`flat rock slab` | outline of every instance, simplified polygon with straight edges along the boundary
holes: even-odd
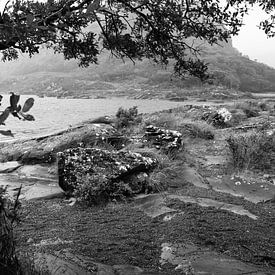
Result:
[[[20,199],[27,200],[52,199],[51,198],[63,197],[64,193],[58,185],[58,178],[55,170],[53,166],[29,165],[18,167],[14,172],[2,174],[0,176],[0,186],[7,187],[7,192],[9,196],[13,197],[17,194],[20,187],[22,184]]]
[[[200,174],[193,168],[187,165],[183,165],[182,169],[182,173],[185,181],[192,184],[197,187],[206,188],[204,189],[209,189],[209,185],[208,184]]]
[[[35,179],[43,181],[51,182],[51,181],[56,183],[58,182],[57,167],[53,166],[37,165],[25,165],[16,170],[15,174],[19,176],[17,177],[24,178]]]
[[[31,200],[53,199],[56,198],[64,197],[64,193],[62,189],[57,185],[51,185],[35,184],[29,188],[24,192],[23,190],[22,194],[23,193],[21,197],[19,198],[30,201]]]
[[[0,163],[0,173],[10,173],[14,171],[23,165],[16,161],[9,161],[11,162]]]
[[[169,221],[178,214],[181,214],[176,210],[166,206],[166,201],[170,199],[177,199],[185,203],[190,203],[197,204],[203,207],[215,207],[215,208],[231,212],[235,214],[241,215],[245,215],[255,220],[258,218],[256,215],[254,215],[247,210],[245,210],[242,206],[238,205],[230,204],[210,199],[204,198],[197,198],[186,196],[169,194],[165,193],[163,194],[143,195],[136,197],[135,202],[135,206],[149,216],[153,218],[166,214],[171,213],[177,213],[164,217],[164,221]]]
[[[270,275],[272,271],[256,267],[230,257],[214,252],[210,251],[207,249],[202,249],[191,243],[178,243],[174,244],[168,243],[163,243],[161,251],[160,264],[163,265],[168,263],[174,265],[176,270],[177,270],[183,274],[192,274],[197,275],[201,274],[206,275],[241,275],[245,274],[258,275]]]
[[[167,197],[171,199],[177,199],[183,202],[188,203],[192,203],[197,204],[203,207],[214,207],[217,209],[225,210],[239,215],[245,215],[255,220],[258,218],[256,215],[254,215],[247,210],[245,210],[242,206],[225,203],[218,201],[206,198],[195,198],[186,196],[176,195],[168,195]]]
[[[273,274],[268,271],[266,271],[261,268],[257,268],[253,266],[232,258],[221,255],[213,252],[209,252],[209,253],[201,255],[195,259],[195,260],[192,264],[195,274],[214,275],[221,275],[219,274],[228,275],[242,275],[246,274],[255,275],[268,275]]]
[[[177,210],[175,210],[166,206],[165,205],[165,198],[163,195],[157,194],[153,194],[151,195],[140,195],[135,198],[135,204],[137,208],[141,210],[147,215],[152,218],[155,218],[164,214],[175,212],[177,212]]]
[[[51,163],[55,162],[56,158],[56,153],[71,147],[72,144],[77,144],[86,141],[93,144],[102,141],[102,137],[106,139],[116,133],[116,131],[113,127],[109,125],[98,124],[88,124],[72,127],[72,128],[48,135],[36,138],[29,140],[21,140],[10,143],[1,144],[0,153],[0,161],[15,160],[19,160],[25,164]]]
[[[46,254],[40,253],[35,256],[35,270],[45,272],[50,275],[59,275],[63,274],[70,275],[138,275],[143,273],[142,269],[138,267],[129,265],[116,265],[112,266],[98,263],[87,257],[77,256],[70,253],[63,255],[60,253],[56,253],[56,255]]]
[[[257,182],[246,180],[240,177],[236,176],[225,175],[220,178],[207,178],[210,185],[216,191],[230,194],[234,196],[242,197],[245,199],[254,203],[271,200],[275,195],[275,187],[272,183],[266,182]]]

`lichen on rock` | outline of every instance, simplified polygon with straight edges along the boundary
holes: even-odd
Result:
[[[141,192],[146,189],[146,183],[144,173],[147,173],[153,170],[157,164],[157,160],[128,151],[111,151],[95,148],[82,148],[77,148],[69,149],[58,153],[58,163],[59,185],[64,191],[71,195],[80,191],[80,193],[86,192],[88,197],[96,195],[100,196],[103,195],[112,199],[120,189],[124,189],[121,192],[129,195]],[[140,182],[137,180],[140,178]]]
[[[167,151],[169,151],[175,149],[180,149],[182,145],[182,135],[179,131],[171,130],[160,128],[152,125],[148,125],[150,126],[147,126],[145,130],[146,130],[144,137],[144,142],[146,142],[150,143],[157,148],[161,148]]]

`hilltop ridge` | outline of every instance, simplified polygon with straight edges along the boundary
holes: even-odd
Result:
[[[172,91],[202,86],[201,82],[193,77],[186,77],[183,79],[176,78],[173,74],[171,65],[165,68],[148,60],[138,61],[134,64],[128,60],[123,61],[110,57],[110,54],[106,52],[102,53],[99,59],[98,65],[92,65],[87,68],[79,68],[76,61],[68,61],[64,60],[63,56],[53,54],[53,52],[43,50],[40,54],[30,59],[24,56],[20,56],[19,60],[8,63],[0,63],[0,93],[5,93],[10,91],[14,91],[23,94],[36,94],[40,96],[46,95],[64,97],[97,97],[131,95],[139,94],[140,90],[151,92],[170,90]],[[209,71],[215,77],[211,80],[211,84],[228,88],[243,92],[268,93],[273,93],[275,90],[275,69],[264,64],[253,61],[233,47],[231,41],[221,46],[210,46],[206,44],[201,44],[202,52],[202,58],[208,63]]]

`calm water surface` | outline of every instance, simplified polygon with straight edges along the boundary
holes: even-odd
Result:
[[[35,137],[59,131],[86,120],[105,115],[114,115],[119,107],[128,108],[134,106],[138,106],[139,113],[150,113],[183,105],[184,103],[175,102],[160,100],[133,100],[121,98],[107,99],[71,99],[41,98],[32,96],[35,100],[35,104],[29,113],[35,116],[35,121],[21,121],[10,115],[6,122],[6,126],[0,126],[0,130],[10,130],[14,133],[14,138],[4,136],[0,134],[0,142],[18,139],[22,139]],[[4,95],[0,109],[1,112],[9,105],[9,95]],[[23,105],[25,100],[31,96],[21,96],[19,104]]]

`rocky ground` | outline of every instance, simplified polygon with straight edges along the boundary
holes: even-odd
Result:
[[[4,144],[0,149],[2,161],[10,161],[0,164],[1,185],[8,185],[8,193],[13,196],[23,183],[21,198],[22,202],[21,222],[15,227],[17,248],[21,255],[29,254],[34,260],[35,266],[52,274],[200,274],[235,275],[248,274],[275,274],[275,206],[274,202],[275,188],[275,174],[274,167],[267,171],[239,170],[233,167],[231,154],[227,145],[226,138],[250,125],[256,125],[266,120],[266,113],[262,111],[258,117],[243,120],[238,126],[223,129],[211,127],[214,136],[199,137],[190,134],[190,121],[206,110],[201,107],[187,109],[160,113],[144,117],[144,121],[155,123],[155,125],[177,130],[182,134],[184,147],[174,155],[168,155],[164,166],[155,175],[158,180],[160,192],[152,194],[140,194],[127,201],[113,201],[105,205],[86,207],[65,196],[58,184],[55,153],[68,147],[89,141],[89,145],[95,146],[102,142],[101,136],[113,142],[112,146],[118,146],[118,136],[112,126],[104,124],[89,124],[75,128],[68,132],[25,142],[21,144]],[[136,143],[142,127],[131,130],[131,140]],[[140,151],[139,146],[129,143],[125,148]],[[274,115],[267,118],[274,122]]]

